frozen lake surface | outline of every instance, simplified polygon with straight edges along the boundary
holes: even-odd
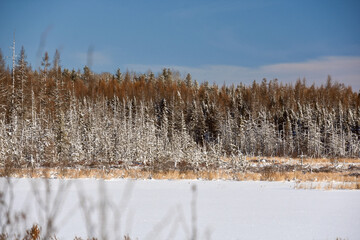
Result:
[[[94,236],[100,239],[119,239],[127,233],[133,239],[190,239],[194,237],[198,239],[334,239],[360,239],[360,191],[352,190],[296,190],[293,182],[247,182],[225,181],[171,180],[128,180],[120,179],[107,181],[91,179],[65,180],[51,179],[47,181],[40,179],[11,179],[13,195],[12,206],[13,211],[24,211],[27,216],[27,227],[36,222],[45,227],[47,216],[55,216],[54,221],[57,239],[72,239],[76,236],[84,238]],[[5,188],[6,179],[0,178],[1,191],[9,193]],[[7,194],[7,201],[11,195]]]

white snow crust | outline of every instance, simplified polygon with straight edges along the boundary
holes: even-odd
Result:
[[[57,210],[54,221],[57,239],[72,239],[76,236],[84,238],[94,236],[100,239],[119,239],[127,233],[133,239],[190,239],[194,236],[198,239],[334,239],[338,237],[345,239],[360,239],[360,191],[352,190],[312,190],[294,189],[295,182],[255,182],[183,180],[131,180],[119,179],[107,181],[92,179],[63,180],[53,179],[46,181],[42,179],[12,179],[13,211],[24,211],[27,216],[27,226],[31,226],[34,222],[44,225],[46,217],[46,211],[51,212]],[[7,181],[1,177],[0,182],[2,192]],[[80,203],[83,198],[86,202]]]

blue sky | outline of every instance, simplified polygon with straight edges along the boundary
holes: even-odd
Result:
[[[228,84],[241,82],[248,84],[254,80],[261,81],[264,77],[270,79],[277,78],[283,82],[294,82],[299,78],[306,77],[308,83],[325,83],[328,73],[336,80],[352,85],[355,90],[360,90],[360,1],[343,0],[334,1],[330,0],[274,1],[213,1],[209,0],[177,1],[128,1],[35,0],[31,1],[4,0],[0,2],[0,47],[4,55],[11,56],[11,47],[14,31],[16,31],[17,52],[24,46],[30,63],[35,67],[39,67],[40,58],[47,50],[52,57],[56,49],[60,50],[62,67],[81,69],[88,63],[88,53],[91,48],[91,69],[96,72],[115,72],[118,67],[125,71],[145,72],[150,69],[157,73],[164,67],[173,68],[183,74],[190,72],[196,80]]]

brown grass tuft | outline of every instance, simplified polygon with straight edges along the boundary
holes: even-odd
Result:
[[[26,229],[26,234],[24,238],[22,239],[25,240],[40,240],[41,229],[40,228],[37,224],[34,224],[31,229],[27,230]]]

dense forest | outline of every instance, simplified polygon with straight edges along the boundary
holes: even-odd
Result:
[[[330,158],[347,157],[360,157],[360,94],[353,91],[351,87],[332,81],[330,75],[323,86],[307,85],[305,80],[299,80],[293,85],[264,79],[258,84],[255,80],[250,86],[243,85],[240,78],[238,85],[220,86],[206,82],[200,84],[192,79],[191,75],[181,76],[178,72],[167,69],[156,75],[150,72],[142,74],[118,70],[114,73],[93,73],[89,67],[85,66],[82,71],[62,68],[58,50],[52,59],[45,52],[40,68],[34,70],[27,61],[25,51],[22,47],[17,58],[13,57],[13,66],[6,66],[3,55],[0,56],[0,156],[2,168],[7,164],[20,167],[69,166],[100,166],[123,167],[140,166],[156,168],[186,168],[217,167],[225,159],[232,159],[232,168],[241,168],[244,156],[326,157]]]

